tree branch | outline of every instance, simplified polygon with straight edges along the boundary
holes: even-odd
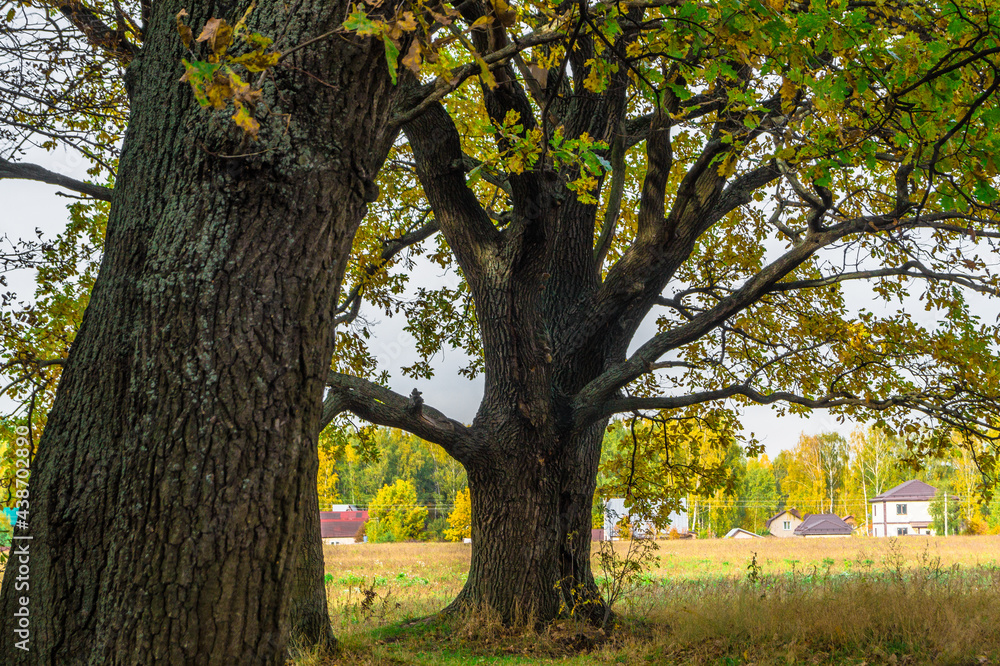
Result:
[[[606,209],[600,234],[594,250],[594,261],[595,271],[600,275],[604,261],[613,241],[621,208],[626,173],[625,152],[625,136],[619,131],[615,136],[610,150],[611,178]]]
[[[864,216],[848,220],[822,231],[811,231],[802,241],[748,280],[739,288],[707,310],[680,326],[656,335],[644,344],[624,362],[612,366],[581,390],[574,399],[573,406],[582,422],[592,422],[591,413],[601,411],[605,402],[613,399],[616,392],[646,372],[665,353],[698,339],[738,312],[744,309],[772,290],[777,283],[821,248],[849,235],[859,233],[876,233],[899,228],[934,228],[944,220],[966,217],[955,211],[948,211],[922,217],[918,215],[906,220],[900,220],[890,215]]]
[[[334,325],[340,325],[354,321],[359,314],[365,278],[369,278],[377,273],[394,257],[403,250],[424,240],[440,230],[436,221],[432,221],[408,232],[397,238],[387,240],[383,242],[383,249],[376,261],[365,267],[364,275],[338,307],[336,312],[338,316],[334,320]]]
[[[439,225],[472,287],[476,287],[483,274],[482,268],[487,256],[495,252],[502,239],[501,233],[495,228],[473,192],[467,187],[459,134],[450,116],[440,103],[435,103],[422,114],[408,123],[404,129],[413,151],[418,177]]]
[[[902,394],[874,400],[855,396],[848,393],[833,393],[817,398],[810,398],[786,391],[762,392],[745,384],[737,384],[725,388],[682,396],[630,397],[611,400],[604,404],[591,421],[606,418],[617,413],[625,413],[643,410],[660,410],[675,409],[740,396],[762,405],[784,402],[814,409],[825,409],[837,407],[858,407],[880,411],[896,408],[914,410],[953,425],[960,423],[977,426],[985,432],[994,428],[989,419],[958,417],[959,407],[971,408],[978,401],[974,395],[966,394],[965,402],[957,401],[960,396],[954,395],[947,399],[943,396],[927,395],[922,393]]]
[[[672,108],[660,109],[653,115],[649,135],[646,141],[647,167],[640,196],[636,242],[640,244],[654,243],[662,231],[664,221],[665,199],[665,189],[673,164],[673,156],[670,132],[670,113],[676,112],[676,100],[671,94]]]
[[[415,95],[408,97],[406,106],[398,111],[389,122],[392,127],[400,127],[413,120],[462,85],[467,79],[480,73],[482,68],[479,62],[474,61],[453,69],[450,77],[446,79],[440,77],[434,81],[421,86]],[[521,38],[515,43],[509,43],[502,47],[484,55],[482,59],[492,69],[507,66],[508,60],[518,53],[530,48],[565,38],[565,34],[552,27],[533,33]]]
[[[867,279],[894,276],[929,279],[955,283],[972,290],[991,296],[1000,296],[997,289],[977,282],[974,276],[938,272],[930,270],[920,262],[915,260],[910,260],[898,267],[894,268],[850,272],[813,279],[778,283],[769,288],[768,293],[779,293],[802,289],[823,287],[852,280]]]
[[[417,390],[408,398],[364,379],[331,371],[327,381],[330,388],[330,394],[324,404],[324,422],[342,411],[349,411],[366,420],[375,424],[403,429],[423,439],[440,445],[453,457],[460,462],[468,461],[483,448],[471,428],[449,418],[439,411],[424,404]]]
[[[710,139],[681,182],[670,215],[663,216],[666,178],[669,167],[669,140],[666,130],[652,137],[649,160],[658,162],[645,179],[640,211],[641,223],[635,241],[610,269],[604,282],[592,296],[582,300],[564,320],[564,327],[557,332],[557,359],[568,358],[584,350],[613,322],[627,337],[637,327],[665,285],[690,254],[700,234],[711,225],[708,221],[717,209],[725,178],[719,174],[715,161],[716,157],[732,149],[716,138]]]
[[[108,26],[93,10],[77,0],[70,0],[56,5],[58,9],[87,39],[89,43],[105,52],[114,58],[123,66],[128,66],[138,53],[140,49],[128,40],[124,30]]]
[[[684,324],[655,336],[644,344],[625,361],[611,367],[581,390],[574,401],[574,408],[585,422],[592,421],[591,414],[602,409],[601,405],[612,398],[617,391],[644,373],[665,353],[701,337],[737,312],[752,304],[773,285],[811,256],[815,251],[850,232],[843,230],[839,233],[830,231],[810,235],[799,245],[795,246],[751,278],[739,289],[720,301],[717,305]]]
[[[48,170],[37,165],[13,162],[0,158],[0,179],[20,179],[37,181],[61,187],[104,201],[110,201],[112,189],[106,187],[80,181]]]
[[[755,191],[769,184],[780,176],[780,171],[773,161],[743,174],[732,181],[724,190],[705,221],[709,228],[730,212],[737,208],[750,202]]]
[[[758,404],[771,404],[781,401],[813,408],[827,408],[841,406],[863,406],[876,409],[885,409],[903,404],[903,399],[896,397],[878,401],[871,401],[844,394],[833,394],[814,399],[783,391],[763,393],[745,384],[738,384],[721,389],[690,394],[682,396],[634,397],[622,398],[606,401],[595,420],[615,414],[644,410],[676,409],[739,396],[745,397]]]

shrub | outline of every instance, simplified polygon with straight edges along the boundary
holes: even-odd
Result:
[[[371,542],[395,542],[419,538],[423,532],[428,511],[427,507],[418,505],[415,485],[412,480],[399,479],[393,484],[383,486],[369,506],[369,519],[366,525],[366,534]]]
[[[468,488],[456,494],[455,505],[448,517],[449,528],[444,530],[445,538],[451,541],[461,541],[466,538],[471,538],[471,497],[469,489]]]

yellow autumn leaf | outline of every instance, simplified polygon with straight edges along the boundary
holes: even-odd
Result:
[[[247,107],[236,101],[236,111],[232,117],[233,121],[240,127],[254,140],[258,139],[259,123],[251,116]]]
[[[781,99],[781,107],[783,113],[787,113],[794,109],[794,103],[797,93],[797,87],[794,82],[786,77],[782,77],[782,84],[779,91]]]
[[[269,69],[277,64],[281,57],[281,52],[266,53],[256,50],[249,53],[230,59],[229,62],[241,65],[251,72],[260,72]]]
[[[238,35],[241,31],[245,29],[247,20],[252,12],[255,8],[256,2],[252,2],[243,15],[234,27],[233,34]]]
[[[736,164],[736,157],[734,153],[729,153],[722,161],[719,165],[717,172],[720,176],[727,177],[731,176],[735,172]]]
[[[182,18],[188,16],[186,9],[182,9],[177,14],[175,18],[178,32],[185,47],[186,48],[190,48],[190,44],[193,38],[193,33],[189,26],[183,23]]]
[[[516,22],[517,14],[515,9],[504,0],[491,0],[498,19],[503,26],[510,27]]]
[[[395,24],[403,31],[408,32],[416,31],[417,25],[413,12],[407,11],[402,13],[402,14]]]
[[[233,28],[224,19],[212,18],[207,21],[201,33],[195,41],[200,43],[205,41],[215,56],[222,56],[232,41]]]
[[[474,28],[484,27],[492,23],[494,19],[492,16],[486,15],[480,17],[476,19],[470,27],[470,29],[476,29]]]
[[[233,90],[230,78],[220,72],[216,72],[215,74],[205,87],[205,94],[212,107],[218,109],[224,109],[229,99],[233,98]]]
[[[259,102],[262,94],[260,90],[256,90],[242,80],[236,73],[231,70],[227,70],[234,102],[238,103],[246,104],[251,106]]]
[[[421,51],[421,43],[416,39],[414,39],[402,61],[403,66],[410,70],[415,74],[419,74],[422,62]]]

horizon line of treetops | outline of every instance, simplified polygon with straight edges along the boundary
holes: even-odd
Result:
[[[593,511],[593,528],[604,527],[603,504],[609,497],[640,496],[652,503],[664,500],[668,507],[683,499],[688,508],[689,530],[703,537],[721,535],[736,527],[760,534],[766,533],[765,522],[779,511],[791,507],[809,513],[835,513],[840,516],[854,515],[861,534],[867,534],[868,500],[913,477],[960,499],[949,504],[949,523],[968,534],[1000,533],[1000,492],[986,502],[981,478],[972,453],[958,446],[946,457],[929,459],[916,467],[903,440],[873,427],[856,429],[847,439],[838,433],[801,434],[796,446],[770,459],[765,455],[749,456],[736,440],[722,443],[709,437],[686,437],[687,458],[699,461],[690,468],[724,470],[724,476],[693,480],[678,477],[678,452],[666,467],[646,464],[644,478],[639,478],[632,462],[632,479],[623,478],[623,460],[628,461],[635,445],[630,428],[617,421],[608,428],[603,444],[601,465]],[[329,429],[320,436],[318,487],[321,510],[342,503],[396,513],[392,520],[409,526],[394,536],[369,525],[369,540],[440,539],[459,540],[468,534],[461,526],[468,518],[468,484],[463,467],[439,447],[400,430],[373,426],[360,429]],[[648,448],[638,451],[645,459],[663,455]],[[657,469],[668,469],[663,479],[651,479]],[[457,510],[457,514],[449,524],[448,516]]]
[[[861,534],[867,534],[868,500],[912,477],[921,480],[958,499],[948,505],[949,523],[967,534],[1000,533],[1000,492],[986,502],[981,476],[973,456],[965,447],[954,447],[946,457],[927,459],[916,467],[902,439],[872,427],[855,429],[847,439],[837,433],[801,434],[796,446],[770,459],[765,455],[749,456],[737,439],[706,435],[705,431],[671,432],[670,454],[640,429],[639,442],[625,421],[610,424],[603,443],[600,471],[593,506],[593,528],[604,527],[603,502],[612,497],[628,497],[654,505],[662,503],[667,512],[683,500],[688,510],[689,530],[702,538],[724,534],[736,527],[763,535],[767,519],[784,509],[855,516]],[[358,429],[344,427],[327,429],[320,435],[318,489],[321,511],[340,503],[370,508],[369,517],[382,517],[364,528],[370,541],[418,539],[459,540],[467,536],[470,519],[468,484],[464,468],[438,446],[398,429],[369,426]],[[0,511],[0,546],[6,545],[11,531],[7,516]],[[643,465],[636,465],[635,447]]]

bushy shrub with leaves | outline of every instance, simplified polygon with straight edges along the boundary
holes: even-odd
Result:
[[[471,538],[471,495],[469,489],[468,488],[456,494],[455,505],[448,517],[449,528],[444,531],[445,538],[450,541],[461,541],[466,538]]]
[[[366,534],[371,542],[396,542],[419,538],[423,531],[428,512],[426,507],[418,505],[415,485],[412,480],[398,479],[395,483],[385,486],[379,491],[369,507],[369,520],[366,526]]]

